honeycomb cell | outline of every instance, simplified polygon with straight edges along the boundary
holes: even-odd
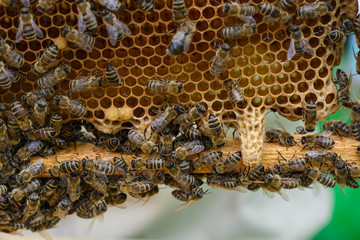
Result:
[[[281,93],[281,87],[280,86],[275,84],[276,85],[271,86],[270,91],[273,95],[277,95]]]
[[[108,98],[104,97],[106,98],[102,98],[100,101],[101,108],[102,107],[106,109],[108,108],[112,105],[112,101]]]
[[[242,72],[242,71],[239,67],[235,67],[231,69],[230,72],[230,76],[233,78],[237,78],[241,76]]]
[[[209,88],[209,84],[207,82],[203,81],[199,82],[197,85],[197,89],[200,91],[207,91]]]
[[[307,91],[309,87],[307,83],[303,82],[302,82],[298,84],[298,91],[301,92],[306,92]]]
[[[335,94],[331,93],[332,94],[328,94],[325,99],[326,104],[330,104],[335,98]]]
[[[123,86],[120,90],[120,94],[121,96],[126,98],[127,97],[129,96],[131,92],[130,89],[131,88],[125,87]]]
[[[122,41],[121,44],[126,48],[130,48],[132,47],[134,43],[133,39],[129,37],[125,37]],[[97,46],[98,46],[99,40],[98,38],[97,41]],[[98,47],[100,49],[102,49],[104,48]]]
[[[287,82],[288,80],[288,76],[285,74],[282,73],[277,76],[277,81],[279,84],[283,84]]]
[[[243,49],[243,53],[246,55],[251,56],[254,54],[255,50],[253,46],[249,45],[247,47],[246,45]]]
[[[276,62],[270,66],[270,68],[271,72],[275,73],[275,74],[280,72],[282,68],[281,64],[280,64]]]
[[[126,105],[131,108],[135,108],[138,104],[138,99],[134,97],[129,97],[126,101]]]
[[[249,65],[250,66],[245,67],[243,71],[244,75],[249,76],[251,76],[255,74],[255,68],[253,66]]]
[[[325,15],[320,18],[321,23],[324,25],[328,24],[331,20],[331,16],[328,14]]]
[[[247,78],[243,77],[241,77],[238,81],[238,85],[239,87],[244,88],[244,87],[248,86],[249,82]]]
[[[255,90],[253,87],[249,87],[244,90],[244,95],[249,98],[254,96],[256,91]]]
[[[194,71],[195,71],[195,64],[191,63],[187,63],[184,67],[184,71],[188,73],[190,73]],[[203,71],[207,70],[209,66],[209,63],[204,61],[200,62],[197,66],[200,71],[202,70]]]
[[[260,77],[256,75],[254,76],[250,79],[250,81],[251,85],[255,87],[256,86],[260,86],[258,85],[262,84],[262,80],[261,77]]]
[[[138,23],[140,23],[144,22],[145,18],[144,12],[141,11],[137,11],[133,13],[132,16],[134,21]]]
[[[209,91],[205,93],[204,96],[205,100],[208,101],[213,101],[214,100],[216,96],[214,92],[210,91]]]
[[[215,101],[211,106],[211,108],[215,111],[220,111],[222,108],[222,102],[220,101]]]
[[[269,64],[275,61],[275,59],[276,59],[274,54],[272,53],[266,53],[263,57],[264,62]]]
[[[304,76],[306,80],[313,80],[315,76],[315,71],[311,69],[310,69],[306,71],[305,72]]]
[[[261,56],[257,54],[253,54],[250,58],[250,61],[253,65],[257,65],[261,63],[262,61],[262,60]],[[245,51],[244,49],[244,53],[246,54]]]
[[[171,21],[172,17],[172,15],[171,11],[167,10],[163,10],[162,12],[161,10],[160,17],[163,22],[167,22]]]
[[[132,94],[136,96],[140,96],[143,95],[144,91],[143,88],[142,88],[138,86],[134,86],[136,87],[132,88]]]
[[[264,86],[263,86],[259,88],[257,92],[258,95],[261,96],[266,96],[269,92],[268,88]]]
[[[189,95],[184,93],[180,94],[178,97],[178,101],[180,101],[182,103],[187,103],[190,99]],[[197,94],[199,95],[194,98],[200,99],[199,102],[201,99],[202,98],[200,93]]]
[[[96,110],[94,113],[95,117],[101,120],[104,119],[105,115],[105,113],[101,110]]]
[[[271,106],[275,103],[275,102],[274,98],[270,97],[266,98],[264,102],[266,104],[264,105]]]
[[[328,74],[328,69],[325,67],[324,67],[320,69],[319,72],[319,76],[322,78],[326,77]]]
[[[255,47],[256,45],[257,44],[261,41],[261,39],[259,34],[255,34],[251,36],[250,39],[250,43],[254,45]]]
[[[140,102],[141,106],[146,107],[147,107],[151,104],[151,100],[148,96],[144,96],[140,98]]]
[[[0,24],[3,28],[7,28],[6,29],[11,27],[12,25],[12,20],[8,17],[3,17],[5,18],[1,18],[0,20]]]
[[[247,57],[242,55],[243,56],[240,56],[237,60],[237,65],[240,67],[244,67],[248,65],[248,59]]]
[[[317,96],[313,93],[310,93],[306,94],[305,98],[305,102],[309,103],[311,100],[315,102],[317,102]]]
[[[142,118],[145,114],[145,110],[141,107],[136,107],[138,108],[135,108],[133,112],[134,116],[138,118]]]
[[[289,83],[283,86],[283,91],[288,94],[290,94],[294,92],[295,88],[295,86],[293,84]]]
[[[266,43],[271,43],[273,40],[273,34],[269,32],[264,32],[266,33],[262,34],[262,41]]]
[[[26,52],[24,56],[24,59],[29,62],[32,62],[36,60],[36,55],[32,52]]]
[[[327,51],[325,47],[321,47],[317,48],[316,52],[316,56],[320,57],[320,58],[324,56],[325,55]]]
[[[208,21],[199,21],[196,23],[196,27],[198,31],[203,31],[207,30],[209,26],[207,22]]]
[[[313,33],[314,35],[319,37],[319,36],[323,35],[325,31],[324,29],[325,28],[321,26],[317,26],[313,29]]]
[[[309,43],[312,48],[315,49],[319,44],[320,43],[319,38],[312,37],[314,38],[310,38]]]
[[[328,65],[332,65],[334,61],[335,58],[333,54],[331,54],[327,57],[326,62]]]
[[[269,46],[270,51],[274,52],[278,52],[281,48],[281,44],[277,41],[273,41],[275,42],[272,42]]]
[[[200,93],[196,92],[195,92],[191,94],[191,100],[194,102],[200,102],[202,99],[202,95]]]
[[[209,48],[209,44],[205,42],[202,42],[196,45],[196,47],[197,51],[202,52],[204,52],[208,50]]]
[[[257,73],[262,74],[260,75],[264,75],[268,73],[269,71],[269,70],[268,66],[264,64],[260,64],[257,68]]]

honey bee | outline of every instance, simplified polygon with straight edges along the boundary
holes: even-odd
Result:
[[[232,154],[227,156],[228,157],[224,159],[220,159],[220,161],[216,164],[214,165],[213,170],[217,173],[221,174],[226,172],[230,172],[238,168],[239,164],[242,159],[242,156],[241,151],[237,151]]]
[[[352,48],[353,52],[353,55],[356,61],[355,67],[356,65],[356,70],[357,74],[360,74],[360,51],[358,51],[357,55],[354,50],[354,48]]]
[[[206,112],[206,108],[202,105],[201,104],[197,104],[192,107],[188,113],[184,113],[177,116],[173,121],[174,124],[185,124],[192,123],[199,120],[203,117]]]
[[[77,216],[83,218],[88,219],[90,218],[101,217],[99,216],[103,217],[103,213],[107,211],[107,207],[105,202],[104,199],[93,204],[90,209],[83,213],[81,213],[77,212]]]
[[[208,120],[208,125],[212,140],[217,147],[221,147],[225,145],[225,135],[224,130],[222,124],[219,119],[214,116],[216,115],[210,114]]]
[[[54,113],[50,119],[50,126],[54,128],[56,132],[56,136],[57,135],[60,133],[62,125],[62,118],[60,114],[58,113]]]
[[[185,1],[183,0],[173,0],[172,7],[172,17],[174,22],[178,22],[181,23],[187,20],[188,14],[186,8]]]
[[[215,188],[222,188],[228,190],[236,190],[240,192],[246,192],[246,189],[243,188],[245,187],[239,186],[239,182],[237,179],[231,178],[224,176],[213,175],[207,177],[207,184],[212,187]]]
[[[222,11],[227,14],[231,16],[237,16],[241,15],[248,16],[253,16],[256,12],[256,8],[248,3],[245,3],[241,4],[238,2],[233,2],[229,1],[229,3],[224,4],[222,7]]]
[[[328,35],[330,39],[335,45],[339,45],[342,46],[344,45],[346,40],[346,36],[344,32],[338,29],[334,29],[336,30],[332,30]]]
[[[114,138],[110,138],[106,139],[105,143],[105,147],[109,150],[112,151],[116,151],[118,148],[120,144],[120,142],[118,138],[112,137]]]
[[[256,25],[249,23],[244,23],[244,24],[240,26],[238,25],[231,26],[221,29],[220,34],[223,38],[228,39],[238,39],[244,37],[249,37],[255,33],[257,32],[257,30]]]
[[[26,8],[30,7],[31,0],[19,0],[21,3],[22,4],[26,7],[28,7]]]
[[[39,0],[37,4],[36,5],[37,11],[42,14],[44,13],[53,7],[58,0]]]
[[[200,130],[199,130],[195,128],[191,127],[192,128],[187,128],[184,134],[185,137],[192,140],[196,140],[198,139],[200,140],[203,136]]]
[[[301,31],[300,27],[293,25],[291,28],[292,36],[289,48],[287,55],[287,59],[290,60],[296,55],[298,56],[302,56],[305,52],[310,55],[314,55],[314,51],[311,47],[307,41],[304,37],[303,33]]]
[[[98,3],[109,10],[117,12],[121,12],[123,11],[123,7],[121,1],[119,0],[96,0]]]
[[[162,132],[162,136],[160,138],[161,144],[160,153],[159,151],[160,157],[161,157],[165,159],[171,155],[173,151],[173,136],[171,133],[169,128],[165,128]]]
[[[226,69],[228,60],[230,60],[230,51],[231,49],[229,44],[225,43],[221,45],[221,47],[216,50],[216,53],[214,57],[212,58],[210,68],[210,72],[213,76],[217,77]]]
[[[329,137],[331,134],[331,132],[322,132],[322,133],[310,135],[303,136],[301,139],[301,143],[304,145],[303,149],[304,149],[308,146],[311,150],[317,146],[322,147],[320,148],[331,149],[333,146],[334,148],[335,142]]]
[[[360,44],[360,14],[358,14],[353,20],[353,27],[356,43],[359,48]]]
[[[97,173],[108,175],[111,175],[115,173],[115,167],[110,163],[104,160],[95,159],[87,157],[84,157],[82,161],[82,165],[83,169]]]
[[[329,151],[330,150],[323,150],[319,151],[313,150],[311,150],[306,153],[306,158],[311,162],[325,163],[326,164],[330,162],[331,163],[335,163],[338,157],[337,153]]]
[[[293,6],[294,5],[299,1],[295,0],[280,0],[280,6],[284,9],[286,9]]]
[[[54,137],[56,136],[56,132],[54,128],[52,127],[45,127],[32,131],[34,132],[29,133],[29,139],[32,140],[49,140]]]
[[[160,78],[156,76],[156,80],[149,80],[146,84],[147,87],[153,92],[159,94],[176,94],[181,93],[183,89],[183,85],[182,84],[177,82],[177,80],[172,80],[168,79],[168,81],[165,81]]]
[[[153,0],[135,0],[136,3],[141,10],[146,11],[151,13],[153,12],[155,7],[152,1]]]
[[[176,188],[179,188],[183,190],[187,190],[189,189],[198,187],[202,185],[203,183],[201,180],[190,174],[184,173],[183,173],[178,169],[174,166],[169,169],[169,173],[170,175],[176,183]],[[169,186],[169,184],[166,180],[165,184],[166,182]]]
[[[13,46],[11,46],[5,42],[5,40],[1,38],[0,43],[0,55],[3,60],[7,62],[8,66],[14,67],[16,68],[20,68],[24,65],[24,61],[23,56],[19,53],[13,50]]]
[[[306,165],[308,164],[309,160],[306,158],[299,158],[292,160],[287,161],[286,159],[282,157],[287,162],[279,162],[278,168],[280,173],[283,174],[287,174],[293,172],[302,172],[306,170]]]
[[[72,203],[76,201],[80,198],[81,193],[81,189],[80,182],[81,184],[81,179],[77,171],[71,173],[69,178],[68,179],[67,192]]]
[[[188,20],[183,21],[173,37],[168,49],[166,49],[166,53],[170,56],[172,57],[176,57],[178,55],[183,52],[187,53],[190,48],[192,40],[193,37],[196,31],[196,27],[194,23]]]
[[[18,202],[20,201],[26,196],[34,192],[40,187],[40,183],[39,180],[35,179],[19,188],[16,188],[12,190],[11,195],[14,200]]]
[[[123,84],[123,80],[113,66],[108,66],[106,70],[106,79],[109,84],[113,84],[118,87],[121,87]]]
[[[59,162],[55,164],[52,164],[49,170],[49,175],[52,177],[59,177],[63,174],[68,173],[72,173],[78,170],[81,164],[81,162],[77,160],[64,160],[66,161]]]
[[[8,147],[9,142],[10,144],[7,130],[7,127],[4,121],[0,118],[0,151],[5,151]]]
[[[322,127],[324,131],[329,131],[337,133],[340,137],[342,135],[345,136],[349,136],[350,134],[350,126],[345,123],[341,121],[335,120],[331,120],[323,122]]]
[[[129,183],[125,181],[119,181],[117,184],[118,189],[123,192],[128,193],[132,193],[136,194],[143,193],[150,191],[154,186],[154,184],[150,182],[146,181],[134,182]]]
[[[259,4],[258,6],[260,13],[264,14],[265,16],[265,21],[277,21],[287,26],[291,25],[292,19],[288,12],[286,11],[284,11],[271,4],[267,3],[261,3],[263,4]]]
[[[37,101],[34,107],[34,112],[32,113],[31,120],[33,124],[37,124],[38,126],[43,127],[45,124],[46,116],[49,111],[49,107],[47,101],[44,99],[46,98],[42,98]]]
[[[106,27],[109,38],[110,43],[114,46],[115,46],[117,41],[121,41],[126,35],[130,35],[131,33],[130,29],[126,26],[126,24],[117,19],[115,14],[105,9],[105,10],[102,11],[102,18],[104,23]]]
[[[90,171],[84,170],[82,172],[82,178],[83,180],[97,191],[103,194],[104,195],[106,194],[107,186],[106,182],[99,178],[97,178],[97,176]]]
[[[29,41],[31,41],[36,40],[37,36],[39,38],[43,38],[44,36],[42,31],[37,25],[34,20],[29,8],[25,7],[27,8],[21,8],[20,12],[19,23],[18,29],[16,35],[16,42],[19,42],[24,38]]]
[[[62,34],[68,41],[73,43],[85,51],[89,53],[91,53],[94,46],[96,42],[96,39],[93,37],[84,33],[80,33],[75,29],[71,27],[66,27],[62,32]]]
[[[265,133],[265,135],[269,142],[276,141],[281,145],[286,147],[287,149],[288,147],[289,146],[293,146],[296,144],[297,144],[293,136],[289,133],[287,131],[270,128]]]
[[[190,190],[190,192],[188,193],[180,190],[176,190],[172,191],[172,194],[175,199],[185,202],[184,204],[175,209],[175,211],[181,210],[182,209],[191,205],[195,202],[203,198],[204,195],[208,193],[208,190],[204,191],[203,190],[201,187],[197,187],[197,188]]]
[[[194,166],[195,170],[198,170],[203,169],[207,167],[210,168],[214,165],[221,161],[221,160],[223,153],[220,151],[212,151],[214,152],[210,152],[203,155],[199,158],[195,160],[194,161]]]
[[[19,149],[14,157],[16,158],[18,162],[23,162],[29,160],[30,156],[34,155],[35,154],[41,150],[44,145],[44,143],[38,140],[34,141],[30,141],[30,142],[25,144],[22,148]]]
[[[349,173],[352,178],[359,179],[360,177],[360,166],[355,163],[352,163],[349,167]]]
[[[288,195],[282,192],[280,188],[285,187],[288,189],[297,187],[299,183],[298,181],[290,179],[285,179],[283,180],[279,175],[268,173],[270,174],[266,174],[263,178],[263,181],[259,181],[259,185],[261,186],[264,191],[264,192],[269,198],[273,198],[274,197],[274,193],[278,193],[285,201],[289,201]]]
[[[68,212],[72,206],[72,202],[69,197],[64,197],[57,205],[53,214],[53,216],[57,217],[61,219],[65,217],[68,213]]]
[[[334,188],[336,185],[336,181],[329,176],[325,173],[316,168],[308,167],[305,172],[305,173],[309,178],[317,181],[321,184],[325,186],[330,188]]]
[[[240,82],[240,78],[238,81],[234,83],[232,80],[226,80],[224,83],[224,87],[228,95],[229,100],[234,104],[239,106],[243,104],[244,102],[244,100],[242,92],[239,86],[238,85],[239,80]]]
[[[27,198],[27,200],[26,207],[25,207],[22,220],[20,221],[25,222],[26,222],[27,219],[33,215],[39,210],[40,204],[40,198],[38,194],[34,192]]]
[[[344,105],[344,102],[348,102],[347,101],[350,97],[350,89],[352,81],[352,76],[351,74],[349,78],[347,75],[343,70],[339,69],[337,69],[336,74],[336,81],[334,81],[334,84],[338,84],[339,85],[338,92],[339,99]],[[347,106],[346,103],[345,105]]]
[[[97,78],[97,74],[96,72],[96,76],[90,76],[90,73],[87,78],[81,75],[79,75],[83,78],[79,79],[71,80],[69,83],[70,95],[69,93],[70,97],[72,93],[78,93],[95,89],[102,86],[103,84],[103,80],[101,77]]]
[[[68,65],[67,65],[63,63],[61,65],[54,70],[54,72],[47,74],[44,76],[38,79],[38,86],[41,88],[50,88],[54,86],[59,82],[67,77],[71,70]]]
[[[350,33],[354,31],[354,24],[352,20],[348,18],[344,18],[341,23],[341,29],[344,33],[345,35],[349,35]]]
[[[136,146],[134,147],[140,148],[144,153],[149,154],[153,154],[157,152],[158,151],[158,147],[156,147],[155,143],[154,143],[151,141],[146,141],[140,133],[136,130],[133,129],[129,131],[128,136],[130,142]]]
[[[143,168],[150,170],[157,170],[165,168],[166,163],[164,159],[158,158],[150,158],[143,160],[145,159],[139,158],[135,158],[135,159],[131,161],[131,168],[136,170],[140,170]]]
[[[27,183],[31,181],[33,178],[37,177],[44,172],[45,168],[45,164],[44,164],[42,159],[39,160],[35,162],[25,169],[21,171],[20,172],[17,176],[16,174],[16,179],[19,184]]]
[[[295,134],[306,134],[307,133],[305,129],[306,128],[302,126],[298,126],[297,128],[296,126]]]
[[[67,97],[68,96],[61,95],[59,95],[54,98],[54,104],[60,107],[60,109],[66,109],[71,114],[80,117],[86,115],[87,111],[86,107],[79,101],[77,100],[72,100]]]
[[[203,151],[205,147],[203,146],[199,140],[196,140],[186,143],[182,146],[175,149],[175,155],[178,159],[183,160],[187,157],[191,155],[199,153]]]
[[[97,34],[97,30],[98,24],[95,16],[91,9],[91,3],[85,0],[77,0],[76,2],[78,13],[79,13],[78,18],[78,26],[80,34],[84,33],[85,29],[88,28],[92,34]]]
[[[7,90],[11,88],[12,83],[14,79],[13,75],[11,71],[5,67],[5,65],[1,60],[0,63],[0,87],[4,89],[5,90]]]
[[[317,123],[318,120],[317,115],[317,108],[315,102],[312,100],[310,100],[306,106],[305,109],[303,117],[305,127],[307,132],[312,132],[315,130]]]
[[[353,136],[356,140],[360,140],[360,122],[356,122],[358,121],[354,122],[352,122],[350,123],[350,127],[352,138]]]
[[[162,113],[154,119],[151,125],[151,130],[155,132],[159,132],[163,130],[168,124],[178,116],[178,105],[173,105],[175,106],[168,106],[166,107],[164,112]]]
[[[334,174],[335,172],[334,179],[338,185],[342,190],[344,193],[345,194],[344,188],[345,188],[349,174],[348,168],[348,164],[339,157],[335,162],[334,167],[335,165]]]
[[[54,194],[59,184],[59,180],[55,179],[49,179],[41,189],[40,192],[40,199],[43,201],[50,198],[50,196]]]
[[[359,185],[357,181],[353,178],[349,176],[346,178],[346,186],[348,186],[350,188],[354,189],[359,188]]]
[[[312,19],[320,17],[325,15],[331,11],[332,11],[332,8],[329,2],[315,1],[317,2],[306,4],[300,7],[296,10],[296,15],[301,18],[306,19]]]
[[[33,67],[34,73],[38,75],[42,74],[48,71],[48,69],[49,69],[55,66],[57,57],[59,52],[58,46],[55,44],[53,44],[45,49],[45,50],[41,56],[39,56]]]

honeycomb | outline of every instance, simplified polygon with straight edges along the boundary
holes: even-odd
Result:
[[[155,12],[147,13],[137,8],[133,0],[118,17],[128,26],[132,33],[114,46],[109,43],[106,28],[100,16],[96,16],[99,24],[95,47],[90,54],[70,43],[67,48],[60,52],[60,56],[72,69],[66,80],[61,81],[57,86],[57,93],[69,94],[69,81],[88,74],[105,76],[106,66],[113,65],[124,80],[124,85],[120,88],[107,86],[79,94],[73,94],[72,98],[82,100],[89,110],[83,119],[92,123],[100,130],[106,133],[115,133],[124,128],[132,128],[145,129],[156,115],[152,109],[161,109],[166,97],[152,93],[146,87],[146,82],[156,76],[163,78],[168,76],[172,79],[177,78],[184,86],[183,92],[166,98],[170,103],[181,103],[187,106],[200,102],[210,109],[226,123],[234,125],[240,133],[241,144],[245,165],[256,165],[261,157],[266,111],[271,108],[275,109],[283,116],[291,120],[302,119],[304,105],[312,99],[316,103],[320,121],[339,109],[336,90],[333,80],[333,67],[339,64],[341,59],[342,47],[332,43],[327,35],[332,30],[340,27],[340,20],[347,17],[354,18],[357,12],[357,0],[328,0],[332,7],[332,12],[317,19],[297,19],[295,13],[297,7],[307,3],[311,3],[315,0],[299,0],[297,4],[288,9],[294,24],[300,26],[304,36],[314,50],[314,56],[306,54],[288,61],[287,54],[291,38],[289,28],[278,23],[267,23],[263,21],[264,16],[258,12],[253,16],[257,23],[257,33],[249,37],[227,41],[231,47],[231,59],[228,63],[228,69],[217,78],[212,76],[209,72],[211,60],[215,54],[214,42],[221,39],[219,32],[225,26],[238,24],[238,20],[226,15],[221,8],[225,1],[213,0],[185,0],[189,19],[195,23],[196,30],[189,53],[182,53],[175,58],[168,56],[165,51],[170,43],[173,35],[178,26],[172,19],[172,0],[155,0]],[[15,46],[15,50],[23,54],[26,63],[20,70],[27,76],[27,80],[20,84],[13,84],[9,92],[0,88],[0,102],[9,103],[15,99],[20,100],[23,93],[36,89],[38,77],[32,71],[32,66],[40,53],[54,41],[62,41],[61,30],[66,26],[77,27],[77,11],[75,0],[60,1],[44,14],[37,13],[35,3],[31,7],[35,20],[44,32],[46,37],[30,42],[24,40],[15,44],[15,36],[19,21],[17,8],[0,8],[0,36]],[[223,83],[225,79],[239,80],[238,84],[243,92],[245,103],[241,106],[234,106],[228,99]],[[61,112],[65,123],[74,118],[65,112]],[[240,3],[248,2],[256,6],[264,2],[260,0],[240,1]],[[100,13],[103,7],[94,2],[93,10]],[[275,4],[276,0],[264,1]]]

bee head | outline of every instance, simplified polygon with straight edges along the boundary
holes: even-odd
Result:
[[[251,25],[251,26],[253,33],[256,33],[257,31],[257,26],[254,24]]]
[[[291,32],[299,32],[300,31],[300,27],[296,25],[293,25],[290,29]]]
[[[184,85],[180,84],[178,86],[178,93],[181,93],[183,88],[183,86]]]
[[[313,105],[315,105],[315,102],[312,100],[311,99],[308,103],[308,104]]]
[[[230,3],[225,3],[227,4],[223,5],[222,9],[224,13],[228,13],[230,10]]]
[[[62,68],[66,74],[69,74],[71,70],[69,66],[65,64],[64,65],[63,63]]]
[[[338,154],[337,153],[333,153],[333,159],[332,159],[334,163],[337,159],[338,157]]]
[[[106,70],[107,71],[113,71],[115,69],[111,66],[108,66]]]
[[[209,114],[209,119],[214,119],[215,118],[215,114],[214,116],[211,112],[211,114]]]
[[[101,16],[104,17],[110,14],[110,11],[106,9],[105,9],[101,12]]]
[[[304,146],[306,143],[306,137],[305,136],[301,138],[301,142]]]
[[[20,13],[21,14],[29,14],[30,13],[30,9],[25,7],[23,8],[21,8]]]
[[[66,36],[69,32],[70,32],[71,28],[72,27],[67,27],[63,29],[62,34],[65,38]]]
[[[98,84],[100,87],[103,86],[103,80],[100,76],[100,78],[98,78]]]
[[[151,154],[151,155],[156,153],[157,151],[158,153],[158,147],[153,147],[150,154]]]
[[[336,164],[336,168],[338,169],[342,169],[345,168],[346,165],[344,161],[338,161]]]
[[[327,9],[328,11],[332,11],[332,7],[330,3],[331,2],[326,2]]]
[[[45,98],[41,98],[40,101],[39,99],[37,103],[39,107],[44,108],[47,106],[48,106],[48,104]]]
[[[55,97],[54,100],[53,99],[55,105],[59,105],[60,103],[61,98],[59,94],[58,96]]]
[[[229,49],[231,49],[229,44],[225,43],[221,46],[221,50],[226,51],[227,52],[231,50]]]
[[[16,175],[16,180],[18,184],[23,184],[24,183],[23,178],[21,174],[17,174],[19,175]]]

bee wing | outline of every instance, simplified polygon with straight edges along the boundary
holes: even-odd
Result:
[[[160,115],[156,118],[154,119],[153,124],[162,124],[162,123],[166,118],[168,116],[169,112],[167,112],[169,111],[165,112]]]
[[[324,131],[318,134],[320,136],[328,137],[333,133],[330,131]]]
[[[184,44],[184,52],[187,53],[190,48],[192,40],[192,37],[186,37],[185,35]]]
[[[269,198],[273,199],[274,197],[274,193],[267,190],[263,188],[263,193],[269,197]]]
[[[53,240],[53,238],[48,232],[44,231],[39,231],[38,233],[43,239],[48,240]]]
[[[289,201],[289,198],[287,194],[281,191],[278,192],[278,194],[284,199],[282,200]]]
[[[256,20],[251,16],[245,16],[241,14],[239,14],[238,17],[240,20],[246,23],[248,23],[252,25],[253,24],[257,25],[256,24]]]
[[[31,24],[35,30],[36,32],[37,37],[39,38],[43,38],[44,36],[42,31],[37,25],[33,19],[31,19]]]
[[[314,55],[314,51],[310,44],[309,43],[306,39],[301,40],[303,41],[305,48],[305,52],[309,54],[310,55]]]
[[[106,27],[108,35],[110,42],[113,46],[116,45],[118,34],[119,34],[117,29],[116,26],[110,25],[106,25]]]
[[[67,192],[71,187],[71,184],[68,177],[67,176],[63,174],[64,175],[60,175],[60,179],[64,184],[67,188]]]
[[[191,155],[202,152],[205,148],[203,145],[198,145],[194,146],[189,152],[189,155]]]
[[[24,34],[22,34],[23,30],[23,23],[21,20],[19,23],[18,29],[16,35],[16,41],[17,43],[21,41],[23,37],[22,35]]]
[[[115,18],[114,21],[115,19],[115,24],[122,29],[122,30],[126,35],[131,34],[131,31],[126,24],[119,20]]]
[[[33,164],[40,164],[44,162],[43,159],[44,158],[40,158],[36,160]]]
[[[107,177],[105,173],[104,175],[104,172],[97,170],[92,170],[92,171],[98,178],[106,183],[107,183],[109,182]]]
[[[29,8],[30,6],[30,0],[20,0],[20,1],[25,7]]]
[[[177,31],[173,37],[172,42],[175,45],[182,45],[184,43],[185,39],[185,34],[187,34],[183,31]]]
[[[288,51],[287,55],[287,59],[290,60],[294,57],[295,53],[295,48],[294,39],[291,39],[290,45]]]
[[[83,15],[79,10],[78,21],[78,28],[80,33],[84,33],[86,26],[86,25],[83,20]]]
[[[191,206],[195,201],[191,200],[187,202],[186,202],[178,207],[177,208],[176,207],[174,211],[178,211],[183,209],[184,208]]]
[[[247,192],[247,189],[246,188],[242,186],[239,186],[235,188],[235,190],[240,192],[245,193]]]
[[[275,120],[275,125],[278,127],[283,131],[287,132],[287,131],[281,122],[277,120]]]

